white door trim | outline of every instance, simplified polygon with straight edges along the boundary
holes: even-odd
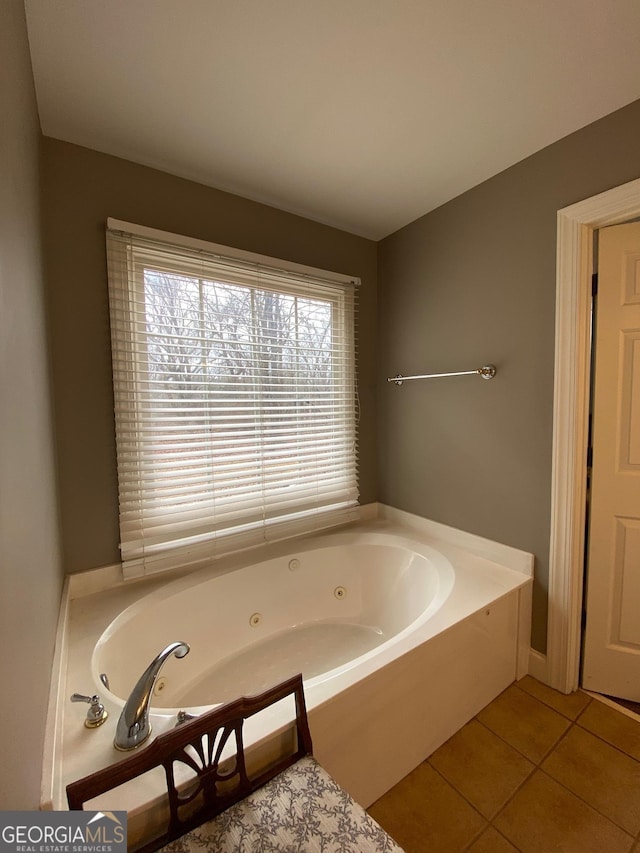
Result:
[[[586,465],[590,372],[590,320],[591,280],[593,269],[593,237],[595,229],[640,217],[640,178],[562,209],[557,213],[557,256],[555,366],[549,582],[549,604],[546,673],[546,682],[562,692],[571,692],[578,687],[580,657],[586,491]]]

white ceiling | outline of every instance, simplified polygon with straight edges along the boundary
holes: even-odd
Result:
[[[38,106],[43,134],[139,162],[377,240],[539,149],[640,97],[640,0],[25,0]]]

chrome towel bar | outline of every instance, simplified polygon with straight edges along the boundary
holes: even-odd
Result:
[[[474,370],[444,373],[439,373],[419,375],[405,376],[399,374],[393,377],[388,377],[386,382],[393,382],[400,387],[404,381],[420,379],[426,379],[468,375],[477,375],[484,379],[492,379],[496,374],[496,366],[489,364]]]

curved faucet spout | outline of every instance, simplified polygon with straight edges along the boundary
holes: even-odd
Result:
[[[136,748],[146,741],[151,732],[151,726],[149,722],[149,710],[155,682],[165,661],[172,655],[178,658],[182,658],[187,655],[190,650],[189,645],[183,642],[173,642],[161,651],[142,674],[133,689],[123,709],[117,724],[114,746],[118,749],[126,751]]]

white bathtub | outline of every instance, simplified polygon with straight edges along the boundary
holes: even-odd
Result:
[[[197,712],[243,694],[257,692],[291,674],[302,670],[315,756],[353,797],[366,807],[408,773],[528,668],[532,555],[383,507],[382,518],[335,533],[274,545],[231,557],[172,581],[158,576],[135,583],[117,581],[115,568],[71,578],[60,620],[58,677],[54,670],[45,753],[42,808],[66,808],[65,784],[122,757],[113,749],[114,728],[128,692],[153,657],[171,641],[186,641],[192,648],[186,657],[165,662],[152,704],[151,722],[155,735],[174,726],[178,709]],[[85,706],[68,703],[71,692],[99,692],[110,717],[102,727],[90,730],[83,726]],[[267,718],[268,729],[286,728],[292,712],[284,710]],[[142,815],[154,795],[143,788],[135,807]],[[100,682],[101,672],[109,676],[109,691]],[[258,742],[265,734],[257,730],[250,735]],[[104,807],[123,808],[111,799]]]
[[[155,709],[187,709],[195,712],[244,695],[252,695],[301,671],[308,689],[350,670],[355,671],[423,624],[445,603],[454,585],[454,570],[449,560],[433,548],[412,539],[390,534],[360,532],[337,535],[304,543],[290,553],[221,574],[214,568],[165,587],[129,606],[104,630],[91,659],[95,682],[102,672],[108,676],[111,697],[117,703],[125,700],[142,671],[158,652],[174,640],[186,641],[192,648],[188,657],[168,659],[157,682],[153,703]]]

